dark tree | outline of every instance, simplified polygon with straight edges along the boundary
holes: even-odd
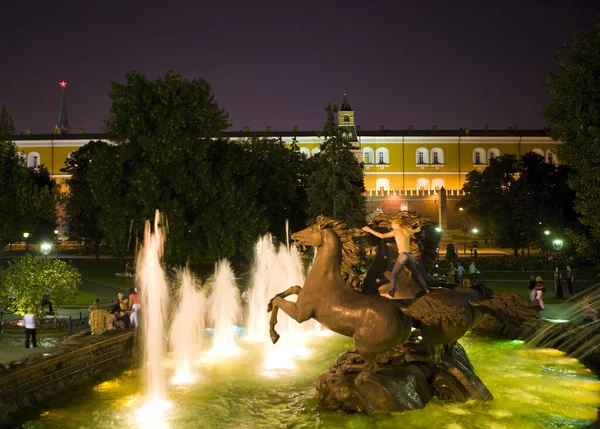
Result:
[[[324,141],[321,145],[321,152],[311,158],[311,171],[308,184],[309,217],[315,219],[320,214],[344,221],[350,226],[358,227],[364,224],[366,214],[365,210],[364,183],[363,170],[352,151],[353,145],[342,137],[335,122],[335,117],[338,110],[336,105],[329,104],[326,108],[327,119],[323,129],[323,135]]]
[[[516,257],[520,248],[543,244],[542,240],[547,240],[543,234],[543,230],[548,228],[557,231],[576,224],[576,218],[572,209],[573,195],[565,187],[564,178],[567,171],[566,167],[545,163],[542,157],[533,153],[527,153],[519,161],[512,155],[503,155],[490,161],[490,165],[481,172],[473,171],[468,174],[463,189],[466,194],[462,202],[469,216],[480,224],[499,245],[511,247]]]
[[[546,85],[551,98],[545,110],[545,116],[550,125],[549,133],[551,137],[562,142],[556,149],[559,160],[571,167],[572,171],[569,177],[569,186],[576,192],[575,209],[581,215],[580,222],[589,228],[589,234],[575,234],[578,244],[588,252],[592,249],[600,249],[600,167],[600,19],[594,28],[582,34],[575,34],[569,44],[562,47],[557,53],[558,71],[546,74]],[[600,252],[596,251],[596,255],[600,260]]]
[[[106,237],[101,227],[100,219],[103,214],[103,206],[99,204],[98,195],[102,190],[94,188],[94,184],[101,186],[106,186],[106,184],[93,179],[95,175],[100,175],[101,171],[94,167],[103,165],[101,158],[106,157],[110,149],[109,144],[101,141],[91,141],[75,152],[66,160],[66,168],[62,170],[72,175],[66,182],[70,193],[65,200],[65,206],[67,214],[68,232],[71,239],[80,240],[94,247],[97,259],[100,255],[100,246]]]

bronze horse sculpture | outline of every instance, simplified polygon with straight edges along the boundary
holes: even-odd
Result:
[[[364,371],[376,369],[373,359],[375,354],[384,352],[408,340],[413,326],[421,330],[423,344],[426,350],[426,356],[413,356],[411,359],[437,364],[441,362],[442,348],[457,341],[482,318],[482,312],[509,318],[514,316],[504,310],[508,307],[505,299],[496,297],[492,300],[483,300],[476,290],[459,287],[454,289],[442,288],[434,289],[430,293],[415,300],[404,301],[387,299],[377,294],[366,294],[356,290],[359,278],[352,266],[358,259],[359,246],[354,242],[353,236],[364,235],[358,230],[346,229],[342,222],[320,216],[315,224],[292,235],[295,245],[317,247],[317,254],[303,286],[296,285],[277,295],[269,302],[268,311],[272,312],[270,320],[270,337],[274,344],[280,337],[275,328],[279,308],[299,324],[312,318],[330,330],[352,338],[357,350],[365,359]],[[292,294],[298,295],[296,303],[283,299]],[[537,317],[535,310],[531,310],[526,317]]]
[[[299,324],[313,318],[330,330],[346,336],[352,337],[359,353],[368,358],[374,353],[383,352],[408,339],[412,326],[412,318],[404,314],[399,306],[395,301],[383,298],[378,295],[365,295],[353,289],[348,282],[348,278],[351,267],[343,266],[342,251],[350,253],[359,249],[352,245],[350,237],[345,238],[347,246],[343,246],[336,230],[340,231],[345,227],[342,223],[320,216],[315,224],[291,236],[297,245],[314,247],[318,248],[316,257],[303,286],[293,286],[284,292],[277,295],[269,302],[268,311],[272,311],[270,322],[270,336],[274,344],[279,340],[279,334],[275,331],[278,309],[282,310]],[[283,299],[292,294],[299,295],[295,303]],[[345,279],[342,271],[349,273]]]

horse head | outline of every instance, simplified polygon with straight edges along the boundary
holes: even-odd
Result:
[[[291,238],[296,246],[301,247],[303,251],[308,247],[320,247],[323,242],[323,236],[322,229],[318,223],[312,225],[305,229],[292,234]]]

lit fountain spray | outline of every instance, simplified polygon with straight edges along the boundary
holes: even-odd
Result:
[[[213,344],[213,348],[209,350],[209,354],[215,356],[232,356],[240,353],[240,349],[237,347],[235,339],[236,335],[235,329],[236,323],[240,320],[241,314],[240,294],[236,282],[235,276],[230,264],[226,259],[222,259],[217,266],[212,281],[212,289],[209,301],[209,314],[214,327]]]
[[[160,262],[164,248],[164,231],[159,224],[160,214],[157,209],[154,221],[154,233],[152,233],[150,221],[146,221],[143,245],[138,255],[136,280],[141,290],[142,316],[142,327],[144,335],[144,366],[146,385],[147,390],[145,407],[141,410],[139,415],[141,419],[150,421],[159,419],[164,409],[169,408],[170,404],[166,400],[166,385],[162,362],[165,351],[164,336],[165,318],[168,307],[168,290],[166,278]]]
[[[250,292],[248,326],[248,334],[247,339],[251,341],[265,341],[264,354],[265,358],[264,365],[265,375],[275,374],[279,370],[291,369],[295,367],[293,357],[306,356],[307,350],[305,346],[306,334],[317,330],[318,322],[312,321],[299,324],[280,310],[277,327],[281,337],[276,346],[272,344],[269,338],[269,321],[270,315],[267,311],[267,306],[270,299],[277,294],[294,285],[303,285],[304,281],[303,266],[297,247],[289,245],[289,238],[286,246],[280,245],[278,250],[274,244],[272,235],[268,234],[260,239],[256,245]],[[285,298],[292,302],[296,301],[297,297],[293,295]],[[289,228],[286,222],[286,230]]]
[[[193,382],[196,378],[192,367],[202,346],[202,341],[204,336],[205,320],[207,301],[205,294],[200,288],[200,280],[190,271],[189,266],[177,271],[177,279],[180,286],[177,292],[178,305],[171,325],[169,338],[171,346],[174,352],[176,371],[171,381],[175,384],[188,384]]]

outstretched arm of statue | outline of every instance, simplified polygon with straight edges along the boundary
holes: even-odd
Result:
[[[366,226],[361,229],[364,231],[372,234],[379,238],[388,238],[393,237],[395,233],[393,231],[383,234],[378,232],[367,226]]]

